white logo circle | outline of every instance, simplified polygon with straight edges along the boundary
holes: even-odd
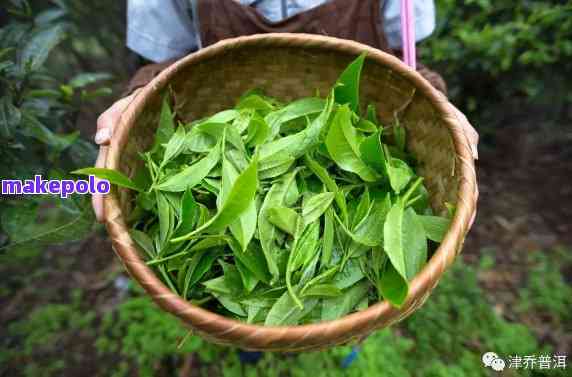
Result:
[[[505,366],[505,362],[503,359],[497,358],[493,360],[491,364],[491,368],[496,371],[500,371],[504,370]]]
[[[490,367],[492,363],[495,359],[498,359],[498,355],[496,353],[492,352],[486,352],[482,357],[482,361],[485,366]]]

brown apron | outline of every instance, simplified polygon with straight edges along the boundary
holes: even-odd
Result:
[[[395,53],[390,50],[383,31],[383,18],[381,14],[381,0],[330,0],[318,6],[290,17],[278,22],[272,22],[259,13],[255,8],[241,4],[234,0],[193,0],[193,20],[195,24],[195,28],[199,30],[200,46],[205,47],[224,39],[253,34],[277,32],[318,34],[357,41],[389,53]],[[173,59],[163,63],[146,65],[134,75],[127,88],[127,94],[147,83],[162,70],[178,59]],[[418,71],[439,90],[446,94],[446,87],[442,78],[436,73],[419,64]]]
[[[381,17],[381,0],[330,0],[318,6],[292,16],[278,22],[272,22],[259,13],[255,8],[241,4],[233,0],[196,0],[197,16],[201,40],[204,48],[221,40],[246,35],[265,33],[301,33],[320,34],[340,38],[358,41],[389,53],[388,45],[383,32],[383,17]]]

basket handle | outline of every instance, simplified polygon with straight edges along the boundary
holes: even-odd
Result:
[[[401,31],[402,41],[403,59],[405,63],[414,70],[416,70],[416,59],[415,36],[415,32],[413,10],[413,0],[401,0]]]

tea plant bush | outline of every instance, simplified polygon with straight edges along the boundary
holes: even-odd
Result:
[[[572,264],[572,256],[567,248],[557,248],[547,253],[533,253],[530,257],[531,267],[525,287],[520,292],[520,300],[516,310],[522,313],[533,311],[541,314],[546,317],[550,318],[552,325],[562,327],[565,332],[572,332],[572,313],[570,309],[572,306],[572,286],[566,280],[564,273]]]
[[[157,365],[157,361],[169,359],[175,364],[180,365],[184,356],[197,351],[203,360],[212,360],[211,354],[215,351],[214,347],[205,347],[205,343],[200,338],[193,336],[186,337],[187,331],[181,323],[161,310],[146,297],[134,297],[119,305],[116,311],[107,313],[103,317],[98,331],[100,335],[95,344],[98,354],[102,356],[109,354],[118,353],[126,360],[132,362],[136,365],[140,376],[154,376],[154,369]]]
[[[68,304],[50,304],[33,311],[24,319],[7,324],[7,335],[0,344],[0,374],[6,373],[5,367],[24,376],[45,377],[54,376],[72,367],[77,367],[82,361],[84,355],[75,347],[76,354],[71,357],[62,357],[60,351],[69,347],[80,339],[94,336],[93,329],[95,317],[95,312],[91,310],[81,310],[82,291],[75,290]],[[17,346],[12,346],[17,338]]]
[[[443,73],[449,87],[449,94],[481,131],[488,131],[515,121],[535,127],[559,124],[565,119],[569,125],[570,115],[565,112],[572,101],[570,89],[572,68],[568,63],[572,55],[572,4],[565,0],[550,1],[504,0],[495,1],[487,0],[437,0],[437,29],[434,35],[421,45],[421,60]]]
[[[97,151],[92,143],[80,138],[77,122],[82,106],[110,94],[111,89],[99,85],[111,78],[110,74],[99,72],[82,72],[74,75],[64,74],[49,63],[50,59],[63,43],[70,40],[77,26],[69,20],[64,2],[58,2],[58,6],[38,6],[34,8],[26,1],[11,1],[1,7],[10,20],[0,30],[0,126],[0,159],[3,163],[0,167],[0,176],[4,179],[31,179],[38,173],[46,179],[62,178],[75,167],[93,163]],[[26,198],[5,196],[0,203],[0,252],[10,248],[37,248],[43,245],[81,239],[92,231],[93,217],[87,198],[76,197],[65,200],[43,196],[31,196]]]

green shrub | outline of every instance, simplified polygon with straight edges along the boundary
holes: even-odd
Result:
[[[135,297],[127,300],[119,305],[116,311],[107,313],[103,318],[99,331],[100,335],[95,344],[99,354],[102,356],[108,353],[118,353],[126,359],[132,361],[140,376],[152,376],[156,365],[167,358],[174,358],[176,362],[182,361],[180,356],[194,352],[198,352],[208,358],[210,354],[208,347],[205,349],[203,341],[195,336],[186,336],[188,330],[174,317],[169,315],[163,311],[147,297]]]
[[[2,8],[9,14],[9,22],[0,29],[0,120],[0,161],[0,176],[4,179],[33,179],[34,175],[40,174],[47,179],[60,179],[76,167],[93,164],[97,152],[93,144],[81,139],[76,126],[81,106],[111,92],[109,88],[93,86],[110,79],[110,75],[103,73],[80,73],[68,79],[60,78],[53,67],[48,68],[49,58],[69,37],[75,25],[66,20],[65,14],[59,6],[41,6],[42,12],[33,11],[27,1],[12,1]],[[9,243],[11,248],[31,248],[85,237],[92,230],[93,218],[87,198],[74,197],[63,200],[45,196],[13,197],[3,196],[0,205],[0,251]]]
[[[71,365],[81,363],[82,355],[72,355],[68,352],[61,352],[64,350],[68,351],[72,349],[71,345],[80,343],[79,339],[87,339],[93,335],[93,327],[96,316],[95,312],[81,310],[79,306],[81,301],[81,292],[77,291],[71,304],[48,304],[33,311],[26,317],[7,325],[7,336],[0,344],[0,373],[5,365],[9,366],[27,376],[40,377],[57,375]]]
[[[572,101],[570,89],[572,68],[568,63],[572,55],[572,5],[569,1],[487,0],[437,0],[437,32],[424,43],[421,49],[422,60],[442,72],[448,82],[452,99],[483,132],[511,121],[524,123],[537,127],[559,122],[566,117],[566,109]]]
[[[520,299],[517,308],[521,313],[532,311],[551,318],[554,324],[560,326],[568,326],[568,331],[572,330],[572,314],[569,309],[572,307],[572,287],[566,282],[563,271],[567,268],[572,268],[572,257],[569,250],[558,248],[548,252],[536,252],[529,254],[529,259],[532,266],[529,271],[525,287],[520,292]]]

